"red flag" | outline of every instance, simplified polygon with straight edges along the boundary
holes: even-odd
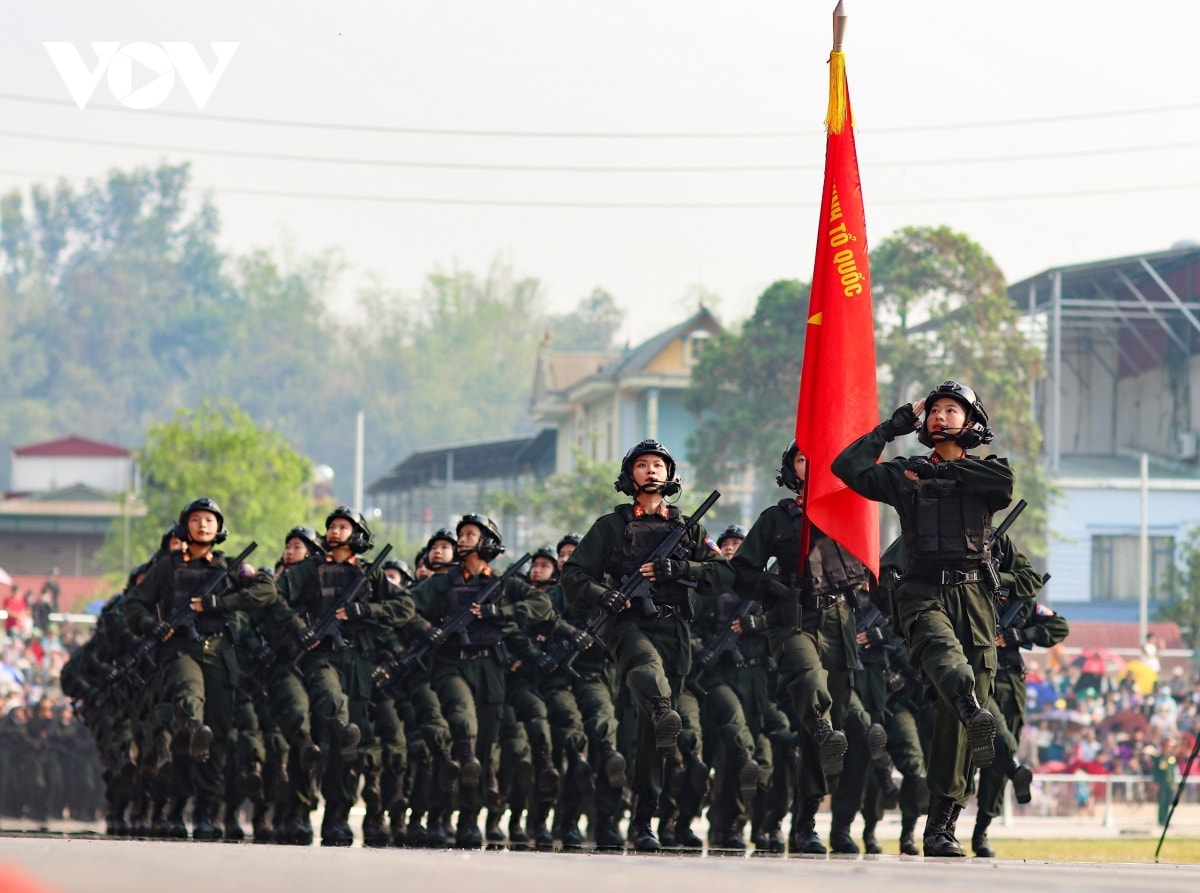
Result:
[[[878,424],[875,354],[869,267],[863,203],[842,51],[835,49],[830,58],[830,95],[825,176],[796,419],[796,442],[808,459],[805,516],[878,575],[879,551],[878,504],[857,495],[831,473],[831,462],[849,443]]]

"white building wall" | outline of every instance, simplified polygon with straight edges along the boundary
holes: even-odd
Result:
[[[17,456],[12,457],[12,489],[18,491],[46,491],[79,484],[83,484],[105,492],[122,493],[131,483],[130,479],[131,459],[127,457],[61,457]]]

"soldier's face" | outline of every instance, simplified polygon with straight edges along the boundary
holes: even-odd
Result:
[[[555,569],[554,565],[548,558],[540,557],[534,560],[530,569],[529,577],[531,582],[538,583],[545,582],[551,580]]]
[[[401,574],[399,570],[394,568],[389,568],[385,570],[384,575],[391,584],[399,588],[403,588],[403,582]]]
[[[719,547],[722,556],[728,559],[732,558],[743,541],[741,538],[733,537],[727,537],[721,543]]]
[[[214,540],[219,527],[218,519],[214,513],[203,510],[192,511],[187,520],[188,534],[192,542],[199,543],[210,543]]]
[[[445,540],[437,540],[430,545],[427,556],[427,561],[437,564],[447,564],[453,561],[454,557],[454,545]]]
[[[943,397],[937,399],[927,411],[926,420],[927,429],[931,432],[947,429],[956,433],[964,428],[966,424],[966,413],[961,403],[953,398]]]
[[[801,483],[805,482],[807,470],[807,457],[798,450],[793,460],[793,469],[798,479]]]
[[[461,553],[468,551],[477,547],[482,537],[482,533],[478,527],[473,524],[465,524],[457,531],[458,539],[457,549]]]
[[[339,545],[343,545],[349,542],[354,532],[354,526],[348,519],[338,517],[332,520],[328,526],[326,532],[326,540],[330,546]]]
[[[286,542],[283,557],[285,565],[289,567],[306,558],[308,554],[308,546],[305,541],[298,537],[293,537]]]
[[[564,543],[559,549],[557,554],[559,571],[563,568],[574,552],[577,544],[571,543]]]
[[[632,467],[632,476],[635,483],[639,488],[652,481],[663,482],[667,481],[667,466],[665,460],[657,454],[644,454],[635,458]]]

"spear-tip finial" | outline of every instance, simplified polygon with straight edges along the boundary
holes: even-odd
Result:
[[[833,51],[837,52],[842,50],[845,32],[848,20],[848,16],[844,10],[844,0],[839,0],[833,14]]]

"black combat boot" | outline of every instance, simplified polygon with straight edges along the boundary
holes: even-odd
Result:
[[[904,855],[915,856],[920,855],[920,851],[915,843],[914,835],[917,815],[902,814],[901,828],[901,832],[899,840],[899,852]]]
[[[461,787],[466,788],[477,787],[482,773],[482,766],[475,753],[475,739],[468,738],[454,742],[453,753],[453,761],[457,763],[459,767],[458,781]]]
[[[592,767],[580,754],[569,751],[575,755],[568,757],[568,776],[567,783],[579,798],[586,797],[595,793],[595,773]],[[625,770],[622,766],[622,775]]]
[[[449,846],[449,840],[443,822],[442,811],[437,809],[431,809],[426,820],[425,833],[425,844],[427,848],[442,849]]]
[[[349,804],[342,802],[327,802],[321,828],[321,846],[336,847],[345,847],[353,844],[353,835],[348,823],[349,811]]]
[[[265,802],[258,802],[253,805],[252,818],[252,842],[262,844],[275,842],[272,824],[268,819],[269,804]]]
[[[966,729],[972,767],[981,769],[990,766],[995,758],[994,740],[997,728],[995,719],[989,711],[981,707],[973,691],[967,694],[958,696],[956,706],[960,720]]]
[[[610,786],[619,790],[625,785],[627,765],[625,758],[605,741],[601,743],[601,750],[599,764],[605,778]]]
[[[754,760],[753,755],[750,751],[739,751],[734,757],[733,769],[743,803],[749,808],[754,802],[761,770],[758,763]]]
[[[624,840],[617,826],[616,820],[612,816],[601,813],[597,813],[595,822],[594,833],[595,844],[597,849],[605,850],[622,849],[624,845]]]
[[[395,847],[408,847],[408,838],[406,822],[406,815],[408,808],[408,802],[405,792],[405,781],[404,772],[393,775],[389,776],[389,785],[384,795],[389,822],[388,830],[391,840],[391,845]]]
[[[455,846],[461,849],[479,849],[483,844],[483,837],[478,825],[478,816],[460,810],[455,839]]]
[[[443,793],[449,793],[455,790],[460,781],[460,764],[455,760],[451,749],[434,751],[434,760],[438,789]]]
[[[257,760],[252,760],[247,768],[242,771],[237,778],[237,786],[244,798],[256,801],[262,797],[264,788],[262,766],[261,762]]]
[[[710,836],[710,843],[713,848],[726,850],[743,851],[748,847],[736,822],[721,828],[712,829]]]
[[[965,857],[966,853],[955,837],[955,822],[958,804],[949,798],[939,797],[932,802],[923,835],[923,854],[927,857]]]
[[[240,826],[239,813],[240,802],[228,799],[225,804],[224,815],[224,824],[223,839],[227,841],[239,842],[244,841],[246,837],[244,829]]]
[[[1027,804],[1031,802],[1033,773],[1029,767],[1019,763],[1015,759],[1006,773],[1011,781],[1014,797],[1018,804]]]
[[[882,854],[882,848],[878,840],[876,833],[875,824],[870,826],[864,825],[863,836],[863,846],[865,854],[874,855]]]
[[[213,813],[211,804],[205,801],[197,800],[193,810],[192,821],[192,839],[196,841],[212,841],[218,839],[219,834],[212,818]]]
[[[850,830],[853,817],[839,815],[835,813],[832,819],[829,840],[829,845],[834,853],[846,855],[858,855],[860,850],[851,835]]]
[[[200,763],[205,762],[209,759],[210,751],[213,735],[211,728],[193,719],[188,719],[183,728],[185,739],[188,743],[188,752],[193,760]]]
[[[691,824],[694,820],[695,816],[689,813],[681,812],[674,822],[674,832],[676,844],[679,848],[690,850],[702,850],[704,841],[691,829]]]
[[[536,792],[542,795],[552,796],[558,793],[561,776],[553,761],[549,745],[544,743],[537,747],[534,757],[534,767],[536,774]]]
[[[822,771],[827,777],[841,775],[844,757],[848,748],[847,738],[842,731],[834,729],[828,719],[822,717],[815,720],[812,733],[812,738],[818,747]]]
[[[186,840],[188,836],[187,828],[183,820],[183,811],[186,804],[186,797],[173,796],[166,818],[167,826],[167,831],[169,838]]]
[[[310,846],[314,840],[314,832],[307,807],[299,807],[288,826],[286,833],[287,840],[290,844],[298,846]]]
[[[155,775],[160,778],[168,778],[173,759],[172,750],[173,738],[171,732],[164,728],[154,733],[152,767]]]
[[[651,820],[647,818],[635,818],[631,823],[630,834],[636,852],[659,852],[663,847],[651,828]]]
[[[363,845],[367,847],[379,848],[391,846],[391,835],[385,825],[384,807],[379,775],[374,772],[364,773],[362,796],[365,812],[362,827]]]
[[[656,746],[659,755],[663,757],[669,757],[675,752],[678,738],[682,725],[681,716],[671,707],[670,698],[656,697],[648,700],[646,708],[649,712],[654,729]]]
[[[532,843],[536,848],[543,849],[553,848],[554,836],[547,827],[547,820],[553,801],[541,800],[535,800],[529,811],[528,824],[529,828],[528,833]]]
[[[791,852],[796,853],[816,855],[826,855],[827,850],[815,829],[815,819],[822,797],[808,797],[802,799],[794,816],[789,842]]]
[[[897,808],[900,798],[900,788],[896,785],[892,775],[891,761],[885,758],[882,763],[873,761],[871,771],[875,781],[880,791],[881,805],[884,810],[891,810]]]
[[[988,839],[987,830],[993,817],[980,812],[977,814],[972,839],[972,848],[975,856],[983,858],[995,858],[995,852]]]

